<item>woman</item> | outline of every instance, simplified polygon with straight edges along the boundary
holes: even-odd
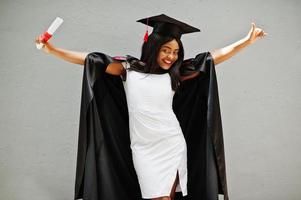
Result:
[[[161,200],[181,199],[186,196],[190,199],[217,199],[219,191],[225,195],[225,199],[228,199],[224,171],[218,157],[223,155],[217,152],[219,148],[215,142],[211,147],[211,137],[197,138],[203,142],[201,146],[206,146],[206,154],[194,157],[193,148],[189,145],[194,145],[188,137],[184,127],[180,111],[174,113],[173,108],[177,110],[179,106],[174,106],[175,102],[174,95],[185,81],[195,79],[200,75],[200,70],[194,70],[190,71],[186,70],[193,63],[203,63],[210,58],[215,65],[227,60],[243,48],[266,35],[262,29],[256,28],[254,23],[246,37],[230,45],[212,52],[197,56],[195,60],[184,60],[184,49],[180,39],[182,34],[196,32],[200,30],[165,15],[160,15],[142,19],[138,21],[153,27],[153,31],[150,36],[146,35],[140,60],[129,56],[124,60],[112,59],[94,54],[70,51],[57,48],[46,41],[43,48],[45,52],[56,56],[72,63],[84,65],[88,68],[93,65],[99,69],[101,65],[92,63],[109,59],[108,63],[103,65],[106,73],[112,75],[122,77],[123,85],[126,96],[126,101],[129,117],[130,145],[133,163],[139,184],[139,188],[144,199]],[[95,191],[88,189],[89,184],[93,184],[92,178],[96,182],[106,178],[101,176],[96,179],[92,176],[98,176],[99,173],[108,171],[99,169],[99,165],[103,166],[104,164],[95,164],[94,168],[89,167],[93,161],[88,161],[89,155],[93,155],[104,145],[99,143],[97,148],[93,148],[93,153],[89,154],[89,146],[87,149],[84,169],[78,170],[85,174],[77,177],[80,183],[76,189],[77,193],[75,198],[83,197],[85,199],[124,199],[135,199],[140,197],[134,195],[130,197],[120,196],[113,194],[105,194],[103,186],[96,187]],[[205,158],[202,162],[208,164],[202,166],[204,173],[195,172],[195,168],[187,166],[187,147],[188,149],[188,158]],[[188,183],[196,185],[200,184],[201,192],[197,191],[192,186],[187,188]],[[188,174],[196,174],[197,179],[204,176],[207,182],[196,180]],[[88,137],[88,146],[97,143],[97,139],[92,140]],[[93,89],[96,97],[99,93],[96,85]],[[92,175],[86,169],[93,169],[97,172]],[[42,38],[37,36],[36,43],[42,43]],[[182,196],[178,194],[176,198],[176,192],[182,192]],[[94,160],[102,157],[100,153]],[[111,182],[111,176],[106,182]],[[119,184],[112,183],[112,187]],[[195,164],[190,161],[190,166]],[[106,83],[101,83],[100,87]]]

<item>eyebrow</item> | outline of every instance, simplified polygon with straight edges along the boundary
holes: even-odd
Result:
[[[168,46],[164,45],[163,45],[162,47],[167,47],[165,48],[173,49]],[[176,49],[174,50],[178,50],[180,49]]]

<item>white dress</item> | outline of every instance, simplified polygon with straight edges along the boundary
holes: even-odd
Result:
[[[181,191],[183,196],[187,195],[187,155],[186,142],[179,123],[172,109],[172,103],[174,92],[171,87],[171,81],[168,73],[162,74],[147,74],[134,71],[127,71],[126,79],[123,83],[126,95],[129,114],[129,122],[131,146],[134,166],[138,179],[143,198],[152,198],[165,196],[169,196],[176,177],[177,171],[179,175],[179,183],[176,188],[177,193]]]

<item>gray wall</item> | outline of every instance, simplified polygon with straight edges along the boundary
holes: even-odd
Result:
[[[134,21],[147,16],[164,13],[201,28],[202,32],[183,37],[187,58],[194,56],[199,52],[208,51],[225,46],[240,39],[247,34],[253,20],[270,35],[248,47],[233,58],[217,66],[217,71],[223,122],[229,192],[232,200],[296,200],[301,198],[301,175],[300,140],[301,98],[299,86],[301,82],[300,55],[301,51],[300,26],[300,15],[301,1],[295,0],[223,0],[157,1],[151,0],[143,1],[135,0],[123,1],[119,0],[103,1],[92,0],[88,1],[71,0],[67,1],[33,0],[0,0],[0,145],[0,198],[8,200],[35,200],[72,199],[74,186],[82,76],[83,68],[78,65],[71,64],[48,55],[35,49],[34,37],[44,31],[57,15],[66,20],[51,41],[59,47],[86,52],[99,51],[112,55],[124,55],[129,54],[139,57],[141,44],[146,27]]]

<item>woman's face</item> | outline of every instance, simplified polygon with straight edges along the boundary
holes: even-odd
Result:
[[[157,62],[161,68],[167,70],[172,66],[174,62],[176,62],[178,58],[179,46],[178,42],[174,39],[173,40],[162,45],[159,51],[158,57],[157,58]]]

